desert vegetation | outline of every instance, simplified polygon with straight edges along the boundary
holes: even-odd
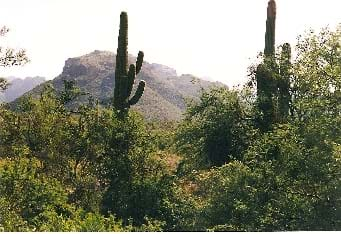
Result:
[[[140,81],[136,88],[134,82],[143,66],[143,52],[139,52],[135,64],[130,65],[127,49],[128,35],[128,13],[122,12],[115,68],[114,93],[105,104],[92,96],[90,90],[83,92],[73,80],[64,80],[59,90],[48,82],[40,88],[38,94],[25,96],[12,103],[0,105],[0,230],[5,231],[286,231],[309,230],[341,230],[341,27],[308,32],[299,38],[295,47],[287,43],[275,47],[276,4],[274,0],[268,2],[264,52],[259,55],[260,62],[250,65],[248,82],[237,88],[218,87],[202,90],[200,97],[188,102],[182,119],[175,121],[147,119],[130,106],[142,101],[143,95],[148,95],[148,81]],[[0,64],[16,65],[27,60],[25,53],[21,52],[22,57],[10,56],[1,60]],[[0,79],[0,88],[5,89],[7,85]]]

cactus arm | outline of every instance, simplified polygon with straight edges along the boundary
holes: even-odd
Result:
[[[136,76],[136,72],[135,65],[131,64],[129,68],[128,74],[128,78],[127,95],[127,99],[131,94],[134,82]]]
[[[134,95],[129,101],[129,105],[133,105],[137,103],[142,96],[142,95],[144,91],[145,85],[145,81],[141,80],[143,81],[140,81],[136,91]]]
[[[144,55],[145,54],[141,51],[139,51],[138,56],[136,62],[136,73],[137,75],[140,71],[142,67]]]
[[[291,55],[291,47],[289,43],[286,43],[282,45],[282,50],[280,60],[280,79],[278,83],[279,93],[279,111],[282,122],[283,120],[284,122],[289,114],[289,106],[291,98],[290,93],[290,83]]]
[[[282,46],[281,61],[282,64],[285,64],[290,63],[291,53],[291,47],[289,43],[284,43]]]
[[[119,77],[118,79],[116,72],[115,75],[115,79],[114,94],[114,105],[117,109],[118,108],[120,93],[119,94],[120,87],[119,89],[120,85],[120,82]]]

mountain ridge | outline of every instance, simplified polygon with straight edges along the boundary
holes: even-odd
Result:
[[[8,77],[4,77],[9,83],[9,85],[7,89],[2,92],[0,92],[0,103],[3,102],[11,102],[22,95],[36,87],[38,85],[46,81],[45,77],[38,76],[21,78],[12,76]]]
[[[135,83],[143,79],[147,84],[143,95],[140,101],[132,109],[141,112],[146,119],[171,120],[179,120],[186,107],[186,99],[198,99],[202,89],[207,89],[216,86],[227,86],[219,82],[212,82],[204,80],[189,74],[183,74],[178,76],[175,69],[158,63],[151,63],[144,61],[141,71],[137,77]],[[63,68],[62,73],[53,79],[42,84],[35,88],[27,94],[35,95],[42,91],[43,85],[50,84],[57,90],[63,89],[63,80],[73,80],[78,87],[84,92],[89,93],[95,98],[101,101],[105,101],[110,100],[113,96],[113,92],[115,72],[115,52],[96,50],[84,55],[67,59]],[[129,63],[135,63],[136,57],[129,55]],[[83,97],[79,102],[85,102],[87,98]]]

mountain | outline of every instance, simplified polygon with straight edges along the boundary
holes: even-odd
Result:
[[[175,69],[160,64],[144,62],[141,70],[137,77],[136,83],[142,79],[146,81],[146,87],[143,95],[141,99],[132,109],[136,110],[142,113],[146,119],[173,120],[179,120],[186,107],[185,99],[198,99],[201,89],[206,89],[215,86],[226,86],[219,82],[211,82],[200,79],[192,75],[186,74],[178,76]],[[75,58],[70,58],[66,60],[65,65],[61,74],[51,81],[46,82],[52,85],[55,89],[60,90],[63,88],[63,80],[74,80],[79,88],[83,91],[89,93],[101,101],[107,101],[111,100],[113,93],[115,70],[115,54],[111,52],[94,50],[94,52]],[[29,93],[36,94],[40,92],[45,84],[41,84]],[[136,57],[129,56],[129,63],[135,63]],[[86,101],[85,97],[80,101]]]
[[[34,77],[27,77],[23,79],[16,77],[7,77],[5,78],[10,84],[7,89],[3,92],[0,92],[0,102],[11,102],[25,93],[31,90],[37,86],[38,85],[45,82],[46,81],[44,77],[41,77],[38,76]]]

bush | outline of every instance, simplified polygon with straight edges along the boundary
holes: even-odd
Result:
[[[327,147],[313,149],[305,147],[304,142],[294,126],[282,125],[273,131],[254,141],[254,143],[245,154],[246,163],[232,162],[216,169],[211,169],[208,178],[202,182],[208,198],[208,204],[203,210],[202,217],[206,227],[218,231],[277,231],[300,230],[337,230],[341,229],[339,217],[341,209],[340,198],[335,194],[340,194],[340,184],[338,173],[341,165],[339,160],[335,157],[336,153],[335,149]]]
[[[47,211],[53,211],[58,214],[69,215],[69,207],[67,203],[67,194],[61,184],[56,179],[44,177],[38,173],[39,167],[39,160],[19,159],[8,162],[0,168],[0,193],[3,194],[2,200],[9,215],[1,221],[3,226],[8,227],[5,223],[14,222],[19,222],[15,220],[21,220],[21,223],[26,223],[28,228],[34,226],[38,216]]]
[[[204,92],[201,97],[199,103],[194,103],[189,106],[183,122],[180,126],[177,135],[177,147],[180,153],[184,155],[186,160],[196,168],[207,168],[211,166],[220,166],[227,162],[234,160],[242,160],[243,153],[249,144],[251,138],[254,133],[252,128],[251,121],[248,120],[249,109],[242,99],[239,91],[230,91],[224,88],[220,88]]]

